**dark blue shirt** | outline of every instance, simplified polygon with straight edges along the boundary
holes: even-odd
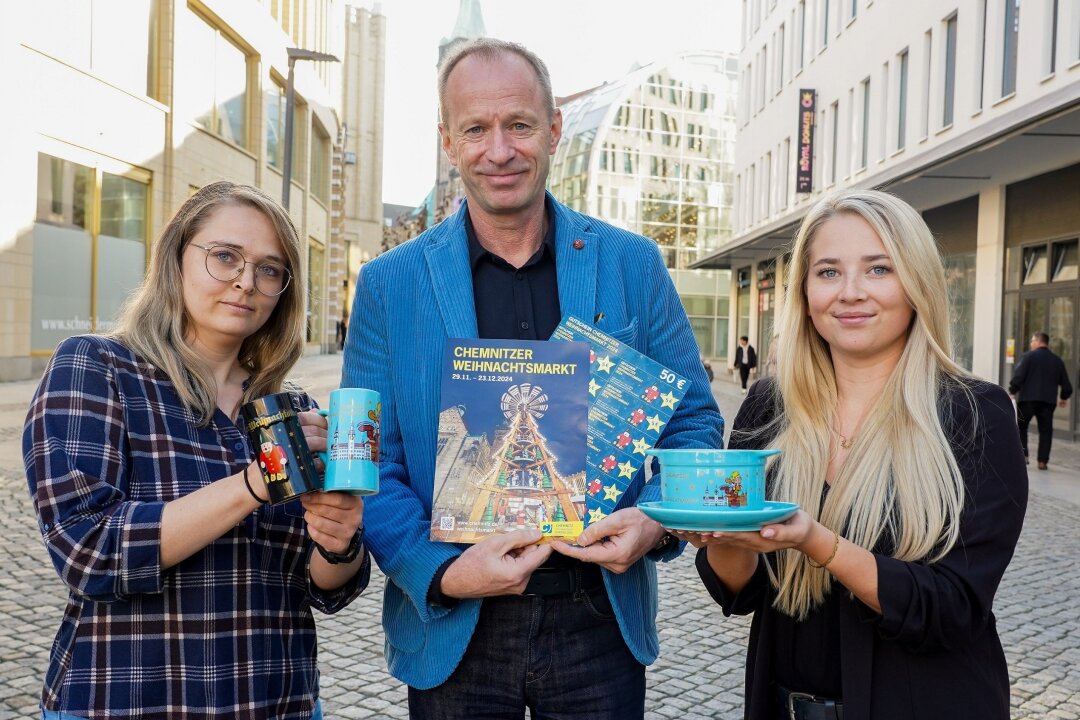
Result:
[[[552,208],[546,205],[545,210],[547,229],[541,246],[521,268],[516,268],[505,260],[484,248],[479,242],[467,211],[465,217],[465,227],[468,239],[478,333],[479,338],[493,339],[548,340],[561,320],[555,257],[555,225]]]

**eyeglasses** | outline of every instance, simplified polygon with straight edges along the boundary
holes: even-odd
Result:
[[[287,287],[291,279],[291,275],[288,269],[282,265],[272,262],[251,263],[237,250],[227,246],[217,245],[206,247],[192,243],[188,244],[206,252],[205,265],[208,274],[215,279],[224,282],[230,282],[241,276],[248,264],[254,265],[255,286],[261,294],[271,297],[279,296]]]

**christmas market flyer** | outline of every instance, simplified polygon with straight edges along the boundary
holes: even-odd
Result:
[[[644,465],[647,450],[654,446],[687,390],[689,381],[648,357],[576,317],[570,316],[557,327],[551,339],[587,343],[590,348],[590,362],[587,469],[585,525],[599,521],[615,510],[627,488]]]
[[[452,338],[446,341],[442,378],[430,539],[443,542],[476,543],[493,533],[531,528],[540,529],[546,538],[574,541],[584,528],[587,418],[589,410],[589,347],[584,343],[470,339]]]

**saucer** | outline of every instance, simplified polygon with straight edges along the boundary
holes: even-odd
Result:
[[[716,508],[676,507],[659,502],[643,502],[636,506],[649,517],[667,528],[701,532],[724,531],[728,532],[757,531],[767,524],[784,521],[800,508],[796,503],[776,502],[766,502],[761,509],[737,509],[721,507]]]

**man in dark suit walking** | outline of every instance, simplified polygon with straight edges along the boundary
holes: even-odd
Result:
[[[1030,340],[1030,351],[1022,356],[1015,368],[1009,386],[1009,392],[1017,401],[1018,423],[1024,454],[1028,455],[1028,427],[1032,418],[1037,420],[1039,436],[1037,463],[1040,470],[1047,470],[1052,438],[1052,418],[1056,406],[1065,407],[1072,392],[1072,386],[1063,360],[1048,348],[1049,336],[1043,332],[1036,332]],[[1057,394],[1060,386],[1060,400]]]
[[[741,336],[739,340],[739,345],[737,348],[733,367],[738,370],[741,381],[741,390],[744,395],[747,391],[747,382],[751,370],[757,366],[757,357],[755,349],[750,345],[747,336]]]

